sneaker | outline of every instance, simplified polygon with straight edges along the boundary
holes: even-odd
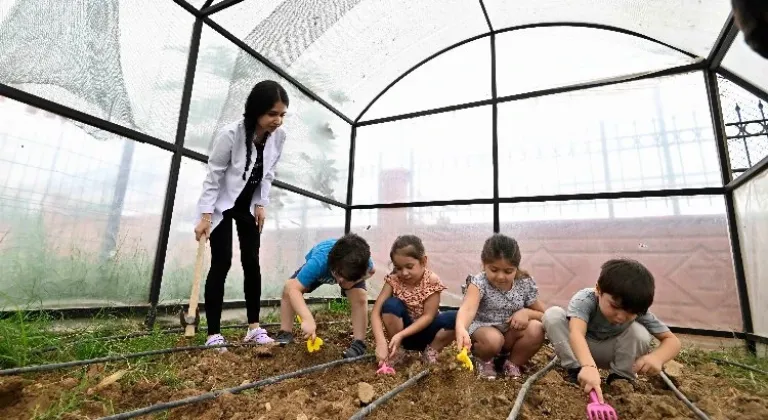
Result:
[[[269,337],[266,330],[262,328],[257,328],[255,329],[249,329],[246,335],[243,340],[245,342],[254,342],[260,345],[270,344],[274,342],[275,340]]]
[[[438,362],[438,355],[439,355],[438,351],[429,345],[428,344],[423,352],[423,361],[428,364],[434,364]]]
[[[351,358],[361,356],[365,354],[367,347],[364,341],[354,339],[350,347],[343,352],[343,358]]]
[[[209,336],[205,344],[207,346],[213,346],[226,344],[226,341],[224,337],[220,334],[215,334],[210,336]],[[222,353],[227,351],[227,347],[218,347],[214,349]]]
[[[496,371],[493,359],[484,362],[478,359],[477,364],[478,376],[483,379],[494,380],[496,377]]]
[[[292,343],[294,338],[292,333],[290,332],[281,330],[278,333],[275,340],[277,343],[283,346]]]
[[[502,369],[506,377],[513,378],[519,378],[522,374],[520,368],[509,360],[506,360],[503,365]]]

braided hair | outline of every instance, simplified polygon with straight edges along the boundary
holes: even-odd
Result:
[[[243,113],[244,120],[246,151],[246,165],[241,179],[246,180],[248,170],[250,166],[252,158],[252,144],[258,124],[258,119],[262,116],[269,112],[276,103],[281,102],[288,106],[289,100],[287,92],[278,82],[270,80],[265,80],[256,84],[253,88],[246,101],[244,115]],[[266,142],[270,134],[266,131],[261,143]]]

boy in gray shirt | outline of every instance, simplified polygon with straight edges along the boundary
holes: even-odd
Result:
[[[598,368],[610,369],[607,383],[617,379],[635,380],[637,374],[656,375],[661,371],[663,364],[672,359],[679,353],[681,346],[677,337],[648,310],[653,301],[655,288],[653,275],[643,265],[636,261],[627,259],[614,259],[603,263],[596,288],[588,288],[578,291],[570,300],[567,310],[556,306],[549,308],[543,316],[543,325],[563,368],[567,369],[569,381],[580,384],[587,393],[594,389],[600,402],[604,402],[601,387],[601,379]],[[650,353],[651,334],[662,343],[657,349]]]

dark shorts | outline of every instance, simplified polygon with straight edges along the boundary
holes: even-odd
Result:
[[[307,289],[306,293],[311,293],[319,287],[328,283],[324,283],[317,281],[319,282],[314,282],[308,286],[303,286]],[[362,281],[355,284],[351,289],[360,289],[367,290],[366,281]],[[297,276],[303,267],[303,266],[301,266],[294,272],[291,278],[299,280]],[[342,296],[346,296],[345,290],[339,286],[340,291]]]
[[[451,311],[439,312],[431,324],[421,331],[402,340],[402,347],[408,350],[421,351],[433,341],[436,335],[441,329],[450,330],[454,330],[456,321],[457,311],[453,310]],[[410,326],[413,322],[407,310],[407,307],[403,301],[395,297],[389,297],[384,303],[382,307],[382,314],[390,314],[402,319],[404,328]]]

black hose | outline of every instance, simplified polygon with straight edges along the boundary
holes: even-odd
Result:
[[[690,409],[694,412],[699,419],[704,420],[710,420],[708,416],[692,403],[672,382],[664,372],[661,372],[660,375],[662,379],[665,383],[673,392],[676,396],[679,399]]]
[[[716,358],[711,358],[718,363],[723,363],[739,367],[744,369],[763,374],[768,376],[768,371],[766,371],[747,365],[722,359]]]
[[[49,364],[37,365],[0,370],[0,376],[16,375],[25,373],[49,371],[72,367],[132,359],[136,358],[180,352],[193,351],[221,348],[227,347],[231,348],[238,347],[251,347],[259,345],[255,343],[226,343],[215,345],[183,346],[118,355],[108,356],[97,358]]]
[[[546,366],[532,375],[525,381],[518,394],[512,409],[506,420],[516,420],[518,417],[523,405],[527,393],[530,388],[538,379],[555,366],[556,362],[558,361],[558,357],[556,355]]]
[[[109,416],[103,417],[99,420],[117,420],[128,419],[148,414],[155,412],[167,410],[185,405],[201,402],[214,399],[225,393],[229,393],[236,394],[245,390],[257,388],[276,383],[299,376],[344,364],[370,359],[374,357],[373,355],[364,355],[352,358],[341,359],[313,366],[286,374],[279,375],[231,388],[221,389],[196,396],[168,402],[156,404],[142,408]]]
[[[421,379],[429,374],[429,369],[422,371],[398,386],[394,388],[354,414],[348,420],[357,420],[362,419],[369,414],[380,405],[383,404],[401,392],[413,385]]]

